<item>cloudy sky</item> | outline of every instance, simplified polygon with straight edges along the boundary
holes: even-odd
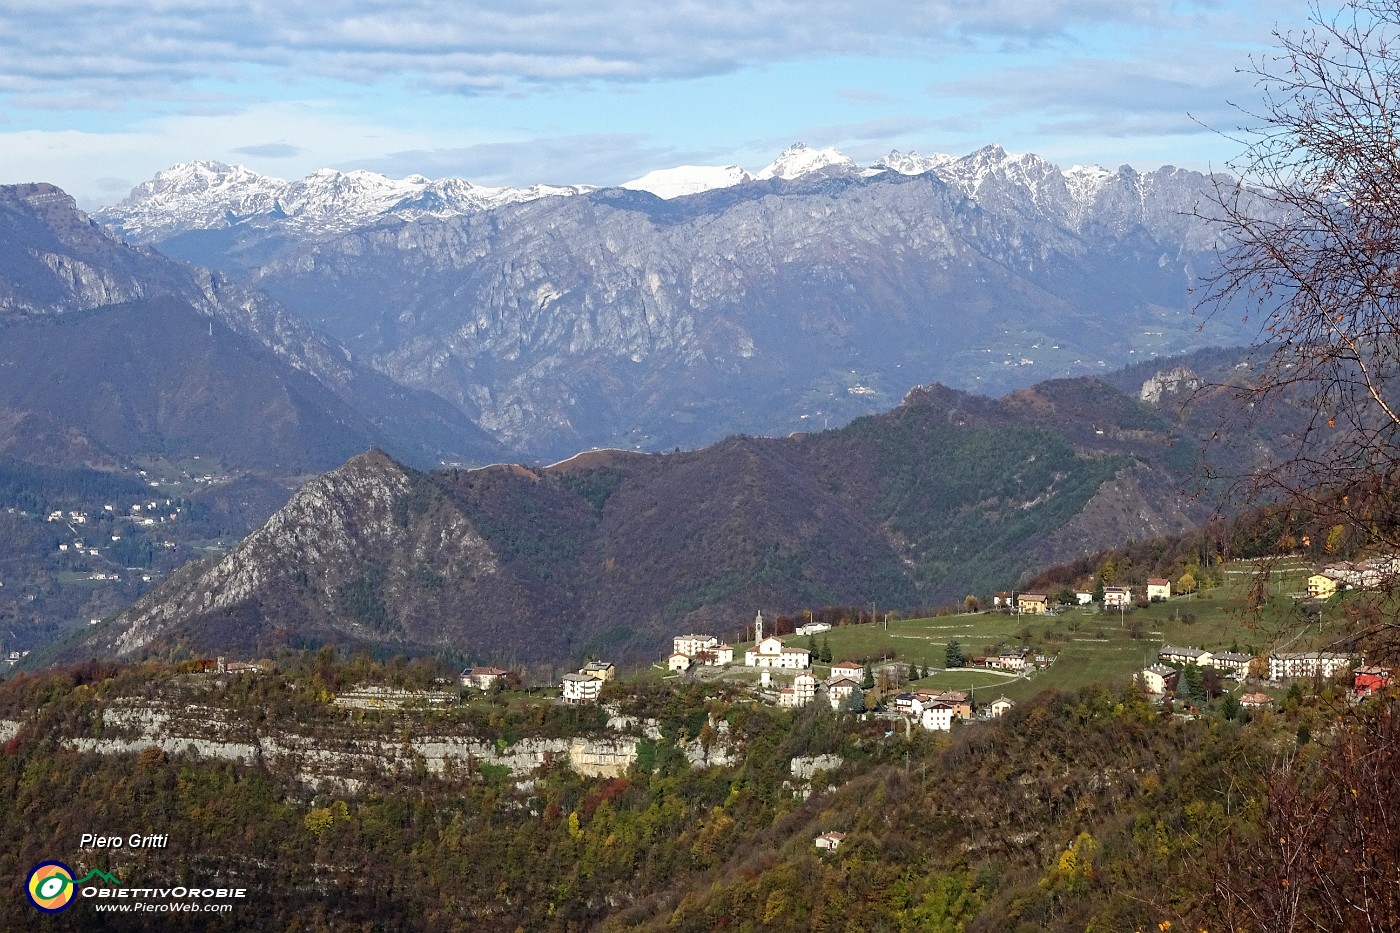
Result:
[[[895,149],[960,155],[993,141],[1062,164],[1222,166],[1239,148],[1217,133],[1239,122],[1229,103],[1249,104],[1258,94],[1235,70],[1272,43],[1270,30],[1294,28],[1307,10],[1302,2],[1255,3],[1248,0],[700,0],[380,0],[7,0],[0,19],[0,183],[47,180],[63,186],[89,208],[119,200],[135,184],[178,161],[214,158],[287,179],[324,167],[373,169],[391,175],[459,176],[484,184],[570,183],[615,184],[656,168],[692,163],[760,168],[791,142],[838,147],[863,163]]]

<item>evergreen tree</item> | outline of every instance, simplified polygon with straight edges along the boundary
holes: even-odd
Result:
[[[869,690],[873,689],[875,685],[875,681],[872,669],[868,661],[864,666],[862,684],[863,690]]]
[[[1290,686],[1284,698],[1284,707],[1287,709],[1296,709],[1301,704],[1303,697],[1303,693],[1301,685],[1295,680]]]
[[[820,650],[820,659],[822,663],[832,663],[833,657],[828,638],[824,635]]]
[[[948,669],[965,667],[966,662],[966,658],[962,648],[958,641],[950,641],[947,646],[946,651],[946,656],[945,665]]]
[[[1203,703],[1206,699],[1206,693],[1200,668],[1193,664],[1186,666],[1181,676],[1182,691],[1191,703]]]

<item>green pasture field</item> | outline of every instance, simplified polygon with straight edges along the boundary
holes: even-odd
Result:
[[[1257,654],[1275,649],[1296,650],[1325,646],[1335,634],[1343,600],[1371,599],[1371,594],[1347,594],[1324,603],[1320,616],[1312,617],[1289,595],[1306,589],[1306,579],[1315,569],[1298,558],[1283,558],[1271,563],[1237,562],[1225,565],[1223,585],[1125,612],[1100,610],[1097,605],[1065,608],[1052,617],[986,612],[904,620],[889,619],[888,624],[841,626],[815,636],[817,647],[829,642],[834,661],[871,659],[889,651],[897,659],[937,669],[918,685],[950,689],[975,689],[980,700],[1003,695],[1018,701],[1050,687],[1071,690],[1093,683],[1124,683],[1146,664],[1152,664],[1162,643]],[[1021,678],[970,668],[943,671],[948,642],[958,640],[968,660],[1024,645],[1057,658],[1053,666]],[[1263,587],[1264,601],[1258,609],[1248,610],[1251,591]],[[784,636],[785,644],[808,648],[808,636]],[[815,664],[814,674],[827,676],[830,665]],[[736,657],[741,658],[744,646],[736,646]]]

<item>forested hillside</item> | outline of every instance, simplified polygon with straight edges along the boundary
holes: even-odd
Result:
[[[340,749],[380,738],[410,746],[420,736],[466,735],[506,751],[542,737],[597,734],[608,718],[596,708],[575,711],[511,693],[435,711],[352,711],[330,705],[332,694],[358,682],[431,686],[432,665],[380,665],[322,654],[286,656],[258,676],[200,674],[163,665],[82,666],[0,685],[0,719],[10,737],[0,753],[0,874],[7,879],[0,924],[21,929],[35,918],[19,888],[31,864],[56,857],[81,872],[101,868],[127,885],[219,883],[252,891],[226,915],[161,917],[169,929],[577,930],[672,929],[991,931],[1198,929],[1279,930],[1304,921],[1332,931],[1393,929],[1400,913],[1393,873],[1400,840],[1388,810],[1398,791],[1400,722],[1391,699],[1348,711],[1328,686],[1254,719],[1214,711],[1194,721],[1165,714],[1129,688],[1042,695],[1002,720],[976,724],[939,739],[815,708],[789,712],[744,702],[718,688],[610,687],[605,698],[634,725],[637,759],[620,777],[583,778],[561,760],[523,778],[484,760],[443,767],[383,761],[360,770],[353,785],[266,760],[220,760],[214,751],[119,750],[123,734],[110,723],[164,703],[195,704],[255,741]],[[165,849],[79,850],[82,832],[168,833]],[[44,922],[53,929],[91,928],[92,905],[83,903]],[[807,780],[795,781],[793,757],[837,754]],[[847,834],[839,849],[822,855],[812,843],[827,830]],[[147,929],[151,919],[110,916],[105,929]]]

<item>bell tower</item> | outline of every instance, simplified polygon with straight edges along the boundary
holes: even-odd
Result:
[[[760,610],[757,614],[754,625],[755,637],[755,645],[763,640],[763,618]]]

